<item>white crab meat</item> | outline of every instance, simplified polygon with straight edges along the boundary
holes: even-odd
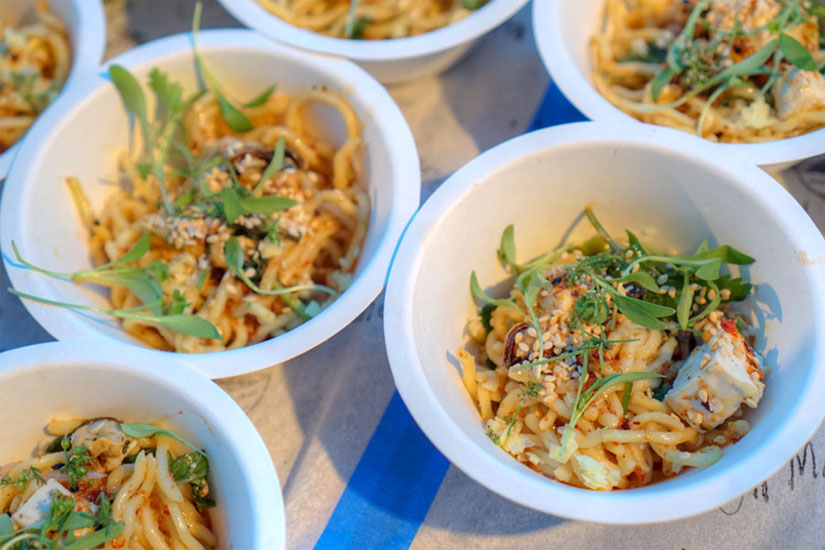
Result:
[[[574,457],[572,463],[573,469],[586,487],[596,490],[610,490],[617,486],[621,478],[621,473],[617,467],[598,461],[589,456],[579,454]]]
[[[703,432],[717,427],[736,412],[742,404],[755,408],[763,395],[764,385],[760,368],[761,358],[752,351],[736,328],[733,321],[727,319],[722,321],[719,329],[708,342],[694,349],[679,371],[672,388],[665,397],[665,401],[674,412],[698,430]]]
[[[52,498],[52,492],[57,491],[65,496],[69,496],[73,495],[63,485],[53,479],[49,479],[46,483],[35,491],[28,500],[19,507],[12,516],[13,522],[20,528],[25,528],[43,521],[49,514]]]
[[[783,120],[795,114],[808,111],[825,109],[825,78],[821,73],[814,71],[806,71],[796,68],[792,68],[783,75],[772,88],[777,114]]]
[[[137,442],[123,433],[117,420],[109,418],[97,418],[89,421],[81,425],[71,436],[72,447],[85,446],[90,455],[98,460],[106,471],[110,471],[119,466],[127,455],[133,452],[137,446]]]

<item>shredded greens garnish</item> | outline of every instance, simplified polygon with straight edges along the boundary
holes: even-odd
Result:
[[[70,485],[73,490],[77,490],[79,481],[87,474],[86,466],[91,458],[84,444],[72,448],[71,439],[65,435],[61,441],[61,445],[64,455],[64,462],[60,469],[67,474]]]
[[[99,507],[97,513],[93,515],[87,512],[76,510],[77,501],[55,490],[50,494],[49,511],[47,517],[41,522],[15,530],[8,514],[0,514],[0,550],[90,550],[116,538],[123,530],[125,526],[124,522],[114,522],[111,516],[111,505],[105,493],[101,492],[97,502]],[[94,528],[92,532],[77,538],[73,535],[77,529]]]
[[[695,3],[681,31],[665,50],[656,44],[647,44],[648,56],[643,57],[630,53],[618,59],[619,63],[638,62],[661,64],[661,68],[649,85],[649,92],[654,104],[627,107],[637,112],[656,112],[678,108],[692,98],[702,95],[705,104],[697,120],[696,133],[701,136],[710,107],[724,98],[728,91],[757,87],[757,93],[750,95],[752,100],[760,99],[775,85],[781,76],[794,67],[806,71],[819,71],[825,69],[825,64],[819,67],[812,53],[791,33],[801,24],[812,19],[818,24],[825,13],[820,4],[798,0],[782,0],[779,12],[767,23],[746,29],[737,17],[730,31],[713,26],[707,14],[713,6],[711,0],[702,0]],[[758,33],[767,33],[769,39],[754,45],[754,51],[742,58],[731,58],[731,51],[740,51],[738,44]],[[662,92],[672,81],[686,91],[673,102],[659,103]]]
[[[206,455],[203,451],[172,431],[151,424],[137,423],[122,423],[120,426],[122,432],[129,437],[138,438],[149,438],[159,436],[165,436],[170,437],[184,444],[198,453],[206,457]]]
[[[192,34],[193,57],[204,88],[186,97],[181,85],[156,67],[149,74],[147,86],[154,96],[155,111],[150,116],[147,98],[138,79],[123,66],[111,65],[108,72],[126,110],[139,129],[142,145],[139,150],[134,146],[135,173],[120,174],[125,178],[140,178],[158,186],[161,196],[160,206],[165,217],[178,219],[210,217],[225,221],[231,233],[245,231],[245,216],[262,216],[261,237],[280,244],[280,225],[267,218],[298,205],[295,199],[274,195],[262,195],[263,187],[285,168],[286,141],[282,135],[275,145],[271,158],[254,190],[241,185],[235,168],[230,160],[216,151],[206,150],[197,159],[189,148],[184,117],[193,104],[208,90],[217,97],[222,117],[234,132],[246,132],[254,127],[242,110],[259,107],[267,103],[275,91],[273,85],[245,104],[231,97],[209,69],[196,44],[202,9],[199,1],[195,9]],[[191,305],[180,291],[165,291],[162,283],[169,278],[169,267],[164,261],[156,260],[143,267],[134,266],[150,251],[152,236],[147,231],[126,254],[116,260],[92,269],[68,273],[53,272],[34,265],[23,259],[14,243],[13,247],[18,264],[42,274],[75,282],[127,287],[144,305],[132,308],[108,309],[52,300],[9,289],[14,294],[26,299],[71,310],[100,313],[123,319],[132,319],[199,338],[223,340],[217,328],[204,318],[191,313]],[[309,319],[318,307],[289,296],[296,292],[314,290],[336,294],[322,285],[301,285],[294,287],[263,290],[232,263],[229,269],[255,293],[280,296],[305,319]],[[215,169],[225,171],[231,177],[231,185],[216,192],[209,189],[206,176]],[[198,275],[197,287],[202,289],[214,268],[209,259]],[[171,173],[184,180],[171,190],[167,185]]]
[[[0,480],[0,487],[13,486],[17,487],[19,489],[23,489],[31,480],[35,480],[40,484],[44,484],[45,481],[41,474],[41,472],[38,468],[31,466],[19,474],[16,479],[13,479],[8,475],[3,476]]]
[[[480,314],[485,330],[489,332],[492,312],[499,307],[509,307],[521,312],[538,335],[538,353],[517,364],[519,368],[532,372],[532,378],[538,381],[545,365],[568,359],[580,358],[577,393],[571,417],[562,439],[562,453],[582,413],[603,393],[618,385],[623,385],[622,406],[625,414],[630,403],[633,381],[663,378],[662,374],[651,372],[608,373],[604,358],[611,345],[629,341],[607,339],[605,328],[614,327],[619,314],[645,328],[655,330],[693,330],[694,325],[714,311],[724,302],[745,300],[751,291],[752,285],[721,271],[724,265],[748,265],[754,262],[753,258],[725,244],[711,249],[704,241],[692,255],[682,256],[662,254],[645,245],[631,232],[627,232],[627,244],[622,245],[610,235],[588,205],[582,213],[598,234],[580,247],[563,246],[524,265],[517,262],[514,227],[510,225],[503,232],[497,255],[502,264],[517,277],[509,298],[493,298],[482,289],[474,271],[470,278],[470,293],[482,305]],[[554,356],[547,356],[541,335],[543,331],[535,310],[539,295],[546,289],[551,289],[564,278],[566,285],[578,285],[571,316],[571,328],[581,334],[581,344]],[[533,381],[524,389],[516,414],[506,419],[508,435],[528,398],[539,396],[540,385]],[[585,324],[596,325],[599,332],[592,334],[585,329]],[[561,255],[571,252],[575,254],[573,263]],[[551,272],[564,274],[553,280],[546,279]]]

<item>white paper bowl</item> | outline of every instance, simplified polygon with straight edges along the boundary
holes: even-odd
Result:
[[[355,61],[384,84],[398,83],[436,74],[448,68],[463,55],[477,38],[498,26],[508,19],[529,0],[493,0],[464,19],[454,24],[417,36],[385,40],[354,40],[331,37],[294,26],[284,21],[262,7],[257,0],[218,0],[231,14],[245,25],[271,38],[299,47],[318,52],[342,56]]]
[[[217,505],[210,513],[219,548],[262,550],[278,549],[285,547],[285,516],[279,481],[267,449],[252,423],[235,402],[215,384],[168,356],[162,359],[144,350],[103,342],[59,342],[20,348],[0,354],[0,463],[5,464],[28,458],[52,439],[43,429],[51,420],[111,416],[126,422],[150,423],[159,422],[206,451],[210,459],[210,483]]]
[[[582,123],[542,130],[510,140],[476,158],[453,175],[424,204],[405,232],[391,271],[385,301],[385,340],[394,378],[401,395],[417,423],[441,452],[464,472],[493,491],[522,505],[558,516],[607,523],[640,523],[670,520],[713,509],[771,476],[813,434],[825,414],[821,390],[825,381],[825,262],[825,241],[799,204],[776,182],[756,167],[725,155],[707,141],[674,130],[645,125]],[[773,366],[762,402],[748,417],[753,429],[741,441],[725,449],[723,459],[706,469],[686,471],[674,478],[642,488],[608,493],[575,488],[546,478],[518,462],[487,439],[478,411],[462,384],[454,352],[465,342],[466,321],[478,314],[468,288],[473,269],[484,287],[505,281],[506,275],[495,258],[502,230],[514,223],[518,258],[526,260],[557,246],[572,222],[589,202],[608,231],[617,235],[629,228],[645,241],[691,252],[706,238],[714,245],[728,243],[758,259],[746,272],[758,286],[754,302],[765,337],[760,348],[767,350],[767,363]],[[593,234],[585,221],[567,239],[574,243]]]
[[[102,2],[97,0],[49,0],[49,4],[54,14],[60,18],[66,26],[72,47],[72,68],[63,89],[65,91],[83,76],[95,70],[102,59],[105,47],[106,28]],[[32,17],[36,0],[2,0],[2,16],[4,25],[17,26],[22,19],[27,21]],[[0,181],[5,177],[18,148],[19,142],[0,155]]]
[[[281,92],[320,84],[345,93],[361,119],[365,150],[365,172],[372,208],[369,229],[351,286],[318,316],[279,337],[234,351],[180,355],[180,359],[212,378],[225,377],[260,369],[292,358],[327,340],[357,317],[382,290],[390,259],[400,234],[419,203],[420,173],[416,147],[405,119],[385,89],[360,68],[345,60],[319,56],[274,43],[248,30],[202,31],[198,43],[211,69],[231,93],[245,99],[276,82]],[[15,241],[24,258],[36,265],[65,273],[91,267],[87,237],[64,180],[68,175],[78,177],[96,211],[114,188],[101,180],[116,173],[115,151],[128,149],[128,118],[114,87],[102,74],[91,77],[64,96],[33,126],[8,177],[0,204],[0,239],[6,260],[14,257],[10,242]],[[188,90],[194,90],[194,72],[188,35],[177,35],[141,46],[110,61],[130,68],[142,82],[155,65],[166,70]],[[105,339],[136,343],[112,318],[84,315],[23,300],[32,316],[57,339]],[[107,299],[82,286],[47,277],[7,264],[6,268],[13,286],[23,292],[58,301],[110,307]],[[344,127],[337,115],[331,120],[327,110],[318,110],[318,120],[334,136]]]
[[[582,0],[575,2],[563,0],[540,0],[533,3],[533,25],[540,56],[552,79],[568,99],[585,115],[593,121],[642,123],[613,105],[596,90],[591,81],[592,68],[590,52],[590,40],[601,24],[605,0]],[[737,154],[757,165],[778,170],[796,161],[825,152],[825,129],[820,129],[799,136],[770,142],[746,144],[716,143],[716,147],[725,155]]]

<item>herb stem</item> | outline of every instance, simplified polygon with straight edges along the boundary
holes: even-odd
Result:
[[[591,224],[596,229],[597,233],[607,241],[612,251],[615,253],[621,252],[622,248],[609,234],[597,218],[592,210],[592,206],[589,205],[584,208],[585,215]]]

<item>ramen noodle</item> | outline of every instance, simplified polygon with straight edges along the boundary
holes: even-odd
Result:
[[[452,24],[466,17],[485,4],[487,0],[419,0],[413,1],[395,0],[311,0],[260,0],[261,5],[278,17],[293,25],[330,36],[349,38],[378,39],[398,38],[421,34]]]
[[[825,50],[821,49],[820,28],[825,22],[825,7],[805,0],[692,0],[688,2],[673,0],[606,0],[603,24],[591,41],[592,79],[597,90],[615,106],[641,121],[685,130],[714,141],[748,143],[783,139],[815,130],[825,125]]]
[[[37,2],[36,7],[37,22],[15,28],[6,24],[0,15],[0,153],[11,147],[25,132],[37,117],[56,97],[67,78],[71,64],[71,50],[65,26],[49,9],[45,2]]]
[[[638,241],[623,246],[610,239],[610,249],[599,236],[580,247],[566,247],[526,265],[517,265],[503,242],[500,254],[518,276],[508,298],[495,300],[483,293],[473,275],[474,296],[487,304],[468,326],[469,342],[457,352],[464,383],[481,416],[487,435],[498,447],[537,472],[567,484],[597,490],[626,489],[675,475],[689,467],[705,467],[719,460],[724,446],[736,442],[750,430],[742,414],[745,407],[756,407],[764,391],[762,360],[752,347],[751,331],[743,317],[730,310],[729,303],[746,299],[751,285],[718,272],[721,262],[745,264],[754,260],[725,246],[688,257],[649,255]]]
[[[208,550],[216,548],[217,543],[206,509],[214,506],[207,479],[210,465],[207,456],[172,432],[151,424],[123,424],[114,418],[97,418],[88,420],[53,421],[46,429],[58,438],[40,455],[0,467],[0,544],[4,548],[52,548],[51,543],[66,543],[72,540],[75,547],[89,549],[163,550],[167,549]]]

